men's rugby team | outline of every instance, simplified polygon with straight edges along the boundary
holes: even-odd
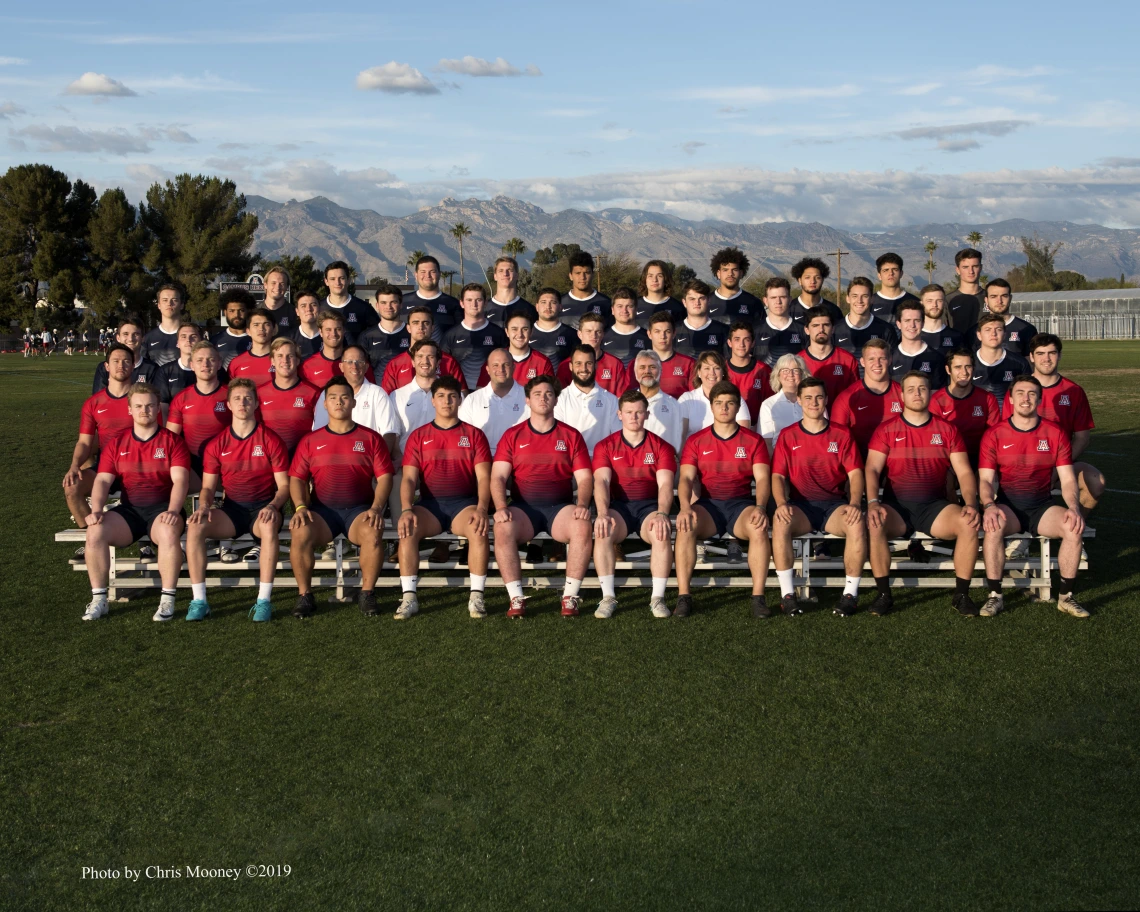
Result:
[[[793,539],[815,532],[843,538],[845,584],[834,614],[855,614],[862,569],[869,558],[876,586],[872,615],[893,611],[890,541],[917,533],[953,543],[956,611],[991,616],[1001,611],[1007,536],[1022,533],[1060,539],[1058,609],[1076,617],[1089,615],[1073,596],[1085,519],[1105,489],[1103,475],[1081,459],[1094,424],[1083,389],[1059,373],[1062,341],[1011,313],[1011,286],[1000,278],[980,287],[981,253],[968,247],[955,257],[960,286],[950,295],[933,283],[914,296],[900,288],[903,260],[891,252],[877,259],[880,288],[863,276],[848,282],[846,313],[821,296],[828,265],[808,257],[792,268],[801,293],[793,302],[788,279],[771,278],[759,299],[741,288],[750,266],[743,252],[727,247],[710,261],[718,287],[690,280],[674,298],[667,263],[647,262],[638,291],[622,287],[610,298],[593,288],[594,260],[585,251],[570,257],[570,292],[544,288],[533,304],[517,295],[518,263],[509,256],[496,260],[491,298],[480,284],[464,285],[459,300],[439,290],[440,264],[429,255],[416,262],[414,291],[380,285],[374,306],[349,293],[349,266],[335,261],[324,270],[328,296],[290,289],[289,275],[280,267],[267,273],[262,306],[241,289],[221,295],[226,328],[207,340],[183,315],[185,295],[175,284],[158,289],[159,325],[147,333],[136,320],[123,321],[98,368],[63,485],[70,512],[87,534],[83,552],[93,592],[83,620],[106,616],[110,550],[150,537],[163,587],[155,621],[172,620],[184,546],[192,591],[187,620],[207,618],[207,543],[252,535],[261,576],[252,619],[269,621],[280,531],[291,530],[290,561],[298,588],[294,617],[314,614],[314,556],[341,535],[359,549],[361,610],[375,616],[386,524],[399,535],[400,620],[417,614],[421,540],[449,532],[466,540],[471,617],[483,617],[491,547],[509,598],[508,617],[525,617],[520,551],[542,533],[566,546],[562,615],[578,615],[582,582],[592,558],[603,594],[594,616],[609,618],[617,608],[615,569],[619,544],[635,535],[649,547],[652,584],[649,607],[654,617],[687,616],[695,609],[691,585],[701,543],[716,536],[747,545],[754,617],[771,615],[763,590],[773,561],[783,614],[800,614],[794,583]],[[988,596],[980,610],[968,594],[981,537]],[[671,610],[664,597],[673,566],[678,594]],[[190,494],[200,495],[188,519],[183,508]]]

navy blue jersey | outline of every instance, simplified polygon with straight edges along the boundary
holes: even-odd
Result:
[[[866,326],[856,328],[850,325],[849,318],[844,318],[836,325],[833,335],[833,341],[836,346],[852,354],[857,358],[861,357],[863,345],[872,338],[880,339],[887,343],[890,348],[894,348],[898,341],[898,333],[894,325],[873,316]]]
[[[956,291],[950,293],[945,300],[946,311],[953,326],[961,332],[968,333],[977,323],[982,311],[982,303],[979,295]]]
[[[612,355],[620,360],[624,366],[628,366],[640,351],[648,351],[652,348],[646,331],[639,327],[633,333],[623,333],[616,331],[616,327],[612,327],[605,332],[603,339],[603,351]]]
[[[524,313],[533,325],[538,319],[537,309],[531,303],[520,297],[509,304],[500,304],[492,298],[486,302],[485,315],[491,322],[505,329],[508,318],[516,312]]]
[[[531,348],[546,356],[556,371],[562,361],[569,357],[572,350],[579,342],[577,331],[564,323],[560,323],[553,329],[548,331],[540,328],[537,324],[532,327],[531,342]]]
[[[905,291],[901,297],[894,299],[885,298],[877,291],[872,295],[870,306],[871,314],[893,325],[895,324],[897,306],[909,302],[919,303],[919,299],[914,295]]]
[[[422,298],[417,289],[404,294],[400,312],[406,317],[413,308],[423,306],[429,308],[432,312],[434,322],[432,336],[434,340],[441,343],[444,336],[449,329],[460,322],[463,318],[463,311],[457,299],[450,295],[441,292],[438,296],[431,298]]]
[[[682,302],[672,297],[668,297],[665,301],[654,303],[642,297],[635,302],[635,322],[641,327],[648,330],[651,317],[659,311],[665,311],[671,314],[676,325],[686,317],[687,312]]]
[[[755,331],[754,354],[757,359],[772,367],[779,358],[785,354],[798,354],[805,346],[807,342],[806,332],[803,325],[793,320],[783,329],[774,328],[767,318],[757,324]]]
[[[147,333],[143,338],[142,351],[147,358],[160,366],[179,357],[179,353],[177,345],[178,329],[173,333],[164,332],[160,327],[156,327]]]
[[[911,371],[920,371],[928,377],[931,391],[947,386],[948,378],[945,368],[945,358],[942,353],[927,344],[922,351],[914,355],[907,355],[896,347],[892,354],[890,373],[891,379],[901,383],[904,376]]]
[[[949,327],[945,327],[937,332],[930,332],[923,330],[920,337],[928,346],[941,352],[948,360],[950,351],[964,346],[968,347],[965,335],[957,330]]]
[[[568,292],[562,295],[560,320],[576,327],[581,316],[589,312],[600,314],[604,318],[607,329],[613,323],[612,310],[612,303],[609,297],[595,290],[588,299],[582,300],[574,297]]]
[[[344,320],[345,345],[355,344],[363,332],[379,323],[379,316],[375,309],[367,302],[352,294],[346,304],[339,306],[331,304],[327,298],[319,306],[320,313],[326,312],[339,313]]]
[[[1015,353],[1006,350],[1000,360],[992,364],[986,364],[981,359],[980,354],[976,354],[973,375],[973,385],[992,394],[1001,406],[1004,402],[1004,396],[1015,378],[1019,375],[1032,373],[1032,369],[1026,360]]]
[[[508,341],[504,329],[488,321],[482,328],[475,330],[468,329],[462,322],[450,328],[445,335],[442,347],[444,352],[452,356],[460,366],[469,389],[475,389],[481,372],[491,352],[496,348],[508,348]]]
[[[729,333],[729,324],[711,320],[704,328],[696,329],[691,328],[685,320],[676,326],[676,334],[673,347],[675,351],[695,358],[704,351],[714,351],[721,354],[725,351]]]
[[[357,341],[357,345],[365,350],[375,376],[380,377],[388,362],[397,355],[409,350],[411,344],[409,334],[405,326],[394,332],[388,332],[378,325],[364,332]]]
[[[742,321],[753,325],[764,317],[766,313],[764,306],[760,299],[748,292],[741,290],[732,298],[722,298],[717,290],[708,299],[708,313],[713,319],[731,326],[735,322]]]

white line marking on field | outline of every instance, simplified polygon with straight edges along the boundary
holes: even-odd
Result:
[[[1111,493],[1122,493],[1132,495],[1140,495],[1140,491],[1135,491],[1120,489],[1105,489]]]

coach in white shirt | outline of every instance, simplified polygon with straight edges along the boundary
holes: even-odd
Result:
[[[415,343],[410,352],[415,372],[412,380],[407,384],[394,390],[389,396],[392,408],[399,428],[401,454],[411,432],[435,419],[435,412],[430,389],[436,377],[440,353],[440,345],[431,339],[424,339]]]
[[[370,363],[366,352],[360,346],[352,345],[344,350],[340,362],[342,373],[352,386],[355,402],[352,414],[353,422],[375,431],[383,436],[391,454],[397,454],[396,445],[401,432],[388,396],[380,386],[369,381],[366,376]],[[313,429],[316,430],[327,425],[329,421],[323,395],[317,401],[314,411]]]
[[[524,388],[515,381],[513,376],[514,360],[505,348],[492,350],[487,360],[486,367],[490,381],[488,385],[478,388],[464,399],[458,411],[459,419],[482,430],[487,439],[493,454],[504,432],[527,417],[529,413],[526,402]]]
[[[801,420],[803,412],[798,399],[798,387],[801,380],[808,375],[806,364],[800,356],[788,353],[781,356],[775,363],[770,381],[775,395],[768,397],[761,405],[759,423],[759,431],[767,443],[770,453],[774,450],[779,433],[785,428]]]
[[[596,353],[592,346],[581,344],[571,352],[571,367],[572,383],[562,391],[554,408],[554,417],[579,431],[582,435],[591,455],[596,444],[622,427],[618,415],[618,398],[595,383]]]
[[[714,423],[709,393],[716,384],[727,378],[727,370],[724,359],[719,353],[712,351],[704,351],[696,359],[696,376],[700,383],[697,388],[686,392],[678,399],[683,419],[683,440]],[[745,401],[741,399],[735,422],[744,427],[749,427],[752,418]]]
[[[678,400],[661,390],[659,384],[662,368],[660,356],[655,351],[641,351],[635,358],[633,363],[634,375],[642,393],[648,401],[648,413],[644,428],[667,441],[680,454],[683,429],[682,410]]]

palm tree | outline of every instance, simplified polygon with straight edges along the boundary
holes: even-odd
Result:
[[[980,248],[983,238],[983,234],[975,230],[971,232],[966,236],[966,240],[975,248]]]
[[[935,241],[931,240],[924,245],[924,251],[928,254],[928,258],[923,268],[928,272],[928,284],[933,282],[933,273],[937,266],[933,256],[938,247]]]
[[[512,237],[501,248],[504,254],[517,258],[528,249],[524,242],[519,237]]]
[[[453,295],[453,279],[456,272],[455,270],[443,270],[441,273],[441,279],[446,280],[448,284],[448,293]]]
[[[419,260],[427,254],[421,250],[413,250],[407,259],[406,263],[405,284],[411,279],[409,273],[413,273]]]
[[[461,285],[465,284],[464,269],[463,238],[471,234],[471,229],[464,222],[458,222],[451,228],[449,233],[458,240],[459,248],[459,252]]]

